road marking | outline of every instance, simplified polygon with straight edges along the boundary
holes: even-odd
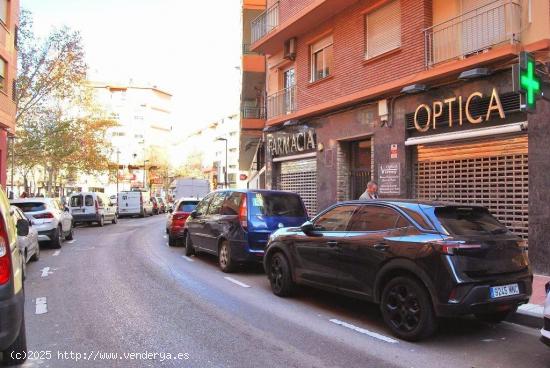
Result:
[[[40,297],[36,299],[35,314],[43,314],[47,313],[47,301],[46,297]]]
[[[183,258],[187,261],[190,262],[194,262],[194,261],[193,259],[189,257],[184,255],[184,256],[181,257]]]
[[[59,250],[58,250],[54,252],[52,256],[58,256],[59,255],[61,251]]]
[[[71,244],[75,242],[75,240],[71,240],[66,242],[67,244]]]
[[[224,277],[224,279],[240,286],[244,288],[250,288],[250,286],[235,279],[231,277]]]
[[[163,235],[163,238],[166,239],[168,237],[165,235]]]
[[[50,272],[50,267],[45,267],[41,270],[42,272],[41,277],[46,277],[54,272]]]
[[[348,328],[355,331],[383,341],[386,342],[395,344],[400,342],[399,341],[383,335],[367,330],[339,320],[337,319],[331,319],[330,322],[334,323],[341,326]]]

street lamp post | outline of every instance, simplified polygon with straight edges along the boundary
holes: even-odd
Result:
[[[228,157],[228,140],[225,138],[220,138],[222,137],[215,139],[218,141],[225,141],[225,158],[224,177],[224,188],[226,189],[228,188],[227,175],[227,171],[228,165],[227,167]]]

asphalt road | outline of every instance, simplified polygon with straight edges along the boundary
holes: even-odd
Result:
[[[539,334],[537,330],[511,324],[488,325],[469,318],[443,322],[436,336],[420,343],[410,343],[393,339],[384,325],[377,307],[368,303],[310,289],[304,289],[292,299],[281,299],[272,294],[266,277],[259,268],[246,268],[228,276],[218,270],[215,258],[205,255],[183,258],[184,248],[169,248],[164,233],[165,219],[163,215],[144,219],[121,219],[118,224],[104,227],[78,227],[73,242],[64,244],[60,251],[43,248],[40,261],[28,264],[26,287],[26,317],[30,359],[25,363],[26,367],[279,367],[477,367],[530,367],[550,367],[550,350],[538,341]]]

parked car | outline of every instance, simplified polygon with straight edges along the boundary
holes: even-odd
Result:
[[[269,235],[278,228],[290,226],[298,226],[308,219],[304,204],[298,194],[290,192],[263,190],[220,190],[209,194],[200,202],[186,221],[184,231],[186,250],[188,256],[196,252],[206,252],[218,256],[220,269],[224,272],[231,272],[237,264],[249,262],[261,262]]]
[[[15,206],[11,206],[11,211],[13,211],[13,218],[16,223],[23,222],[27,222],[29,227],[28,235],[24,236],[17,236],[18,245],[23,255],[25,263],[27,263],[30,261],[38,261],[40,257],[40,250],[38,240],[38,233],[36,229],[32,226],[32,220],[29,220],[25,215],[19,208]]]
[[[144,217],[147,215],[153,216],[153,204],[147,192],[137,191],[123,191],[118,193],[118,213],[119,217],[128,216],[137,216]]]
[[[297,283],[325,289],[379,303],[384,320],[394,334],[402,339],[415,341],[429,336],[436,331],[436,317],[451,317],[472,314],[485,321],[499,322],[515,311],[520,304],[527,303],[531,294],[532,277],[523,241],[513,234],[483,207],[449,203],[404,201],[344,201],[332,206],[301,226],[279,230],[271,236],[264,259],[264,266],[274,293],[279,296],[289,296]]]
[[[72,240],[74,236],[73,227],[73,219],[68,209],[63,207],[58,199],[41,197],[43,198],[28,198],[12,200],[11,204],[20,208],[31,221],[38,232],[38,241],[49,241],[54,248],[60,248],[62,244],[63,240]]]
[[[541,341],[550,347],[550,282],[549,282],[545,285],[546,295],[547,295],[545,304],[544,309],[544,325],[542,329],[541,330]]]
[[[153,213],[154,215],[158,215],[160,212],[159,204],[156,197],[151,197],[150,200],[152,202],[153,208]]]
[[[69,209],[75,224],[84,223],[97,223],[100,227],[104,226],[105,222],[111,221],[113,224],[117,224],[117,208],[116,204],[112,204],[110,199],[104,193],[96,192],[79,192],[71,195],[69,199]]]
[[[157,202],[158,206],[159,213],[166,213],[167,211],[167,207],[165,202],[163,198],[161,197],[155,197]]]
[[[167,216],[166,231],[168,235],[168,242],[169,246],[175,246],[179,244],[184,238],[184,226],[186,221],[190,214],[196,207],[200,200],[194,199],[185,199],[185,198],[177,201],[175,206],[176,210],[169,210],[169,215]]]
[[[24,310],[25,295],[23,286],[24,278],[24,260],[16,238],[28,236],[29,222],[20,220],[15,222],[14,217],[10,215],[10,205],[4,190],[0,188],[0,322],[0,352],[2,352],[2,363],[7,365],[20,364],[26,360],[27,349]]]

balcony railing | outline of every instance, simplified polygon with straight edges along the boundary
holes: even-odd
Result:
[[[241,114],[243,119],[265,119],[266,117],[266,111],[265,107],[249,107],[243,106],[241,109]]]
[[[274,29],[279,25],[279,3],[278,1],[252,21],[251,26],[251,37],[252,43],[254,43],[263,37]]]
[[[472,10],[442,23],[433,26],[424,30],[425,40],[426,66],[431,67],[435,64],[452,59],[463,58],[486,50],[500,44],[518,42],[521,28],[521,6],[514,0],[498,0],[479,8]]]
[[[268,119],[292,113],[297,110],[296,95],[296,87],[295,85],[277,92],[267,97],[267,115]]]

